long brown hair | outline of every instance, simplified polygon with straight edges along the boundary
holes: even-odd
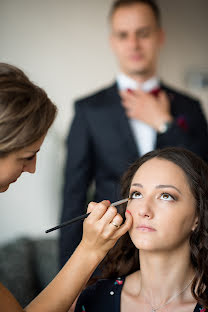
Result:
[[[55,118],[57,110],[56,106],[51,101],[48,97],[45,91],[30,81],[28,77],[23,72],[23,71],[14,66],[0,62],[0,157],[4,157],[11,152],[25,147],[33,143],[45,135]]]
[[[186,176],[191,190],[196,202],[196,213],[198,217],[198,224],[196,229],[190,234],[190,253],[191,261],[196,273],[195,277],[192,284],[192,293],[197,302],[207,309],[208,309],[207,287],[208,283],[208,166],[204,161],[194,154],[186,149],[174,147],[171,147],[149,152],[132,164],[125,174],[122,179],[122,192],[123,198],[128,197],[131,183],[134,176],[139,167],[147,161],[155,157],[173,162],[182,169]],[[139,251],[132,242],[128,233],[126,233],[117,243],[113,249],[107,255],[103,262],[103,278],[114,278],[120,276],[129,274],[139,270]]]

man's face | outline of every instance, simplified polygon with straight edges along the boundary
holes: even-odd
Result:
[[[113,15],[111,21],[111,45],[119,63],[121,71],[130,76],[135,77],[140,77],[146,79],[155,74],[158,55],[159,51],[164,39],[164,34],[163,32],[157,23],[156,19],[152,10],[147,4],[134,4],[133,5],[125,6],[117,9]]]

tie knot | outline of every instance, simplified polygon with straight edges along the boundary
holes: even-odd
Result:
[[[149,93],[157,97],[160,91],[161,91],[160,87],[158,87],[153,89],[149,92]]]
[[[157,97],[159,93],[161,90],[161,89],[162,88],[159,87],[155,88],[148,92],[147,93],[151,94]],[[126,90],[130,93],[133,93],[134,91],[134,90],[129,88]]]

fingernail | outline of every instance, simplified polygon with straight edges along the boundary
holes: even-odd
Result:
[[[109,202],[110,205],[112,203],[108,200],[106,200]]]
[[[125,211],[130,214],[132,213],[128,210]]]

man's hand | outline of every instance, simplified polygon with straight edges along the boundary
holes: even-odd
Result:
[[[135,90],[131,91],[127,90],[129,91],[124,91],[120,92],[123,107],[125,108],[127,116],[130,118],[139,120],[147,124],[153,128],[158,132],[161,126],[165,122],[171,122],[173,119],[170,112],[170,103],[168,97],[164,91],[160,91],[157,97],[153,95],[140,90]]]

